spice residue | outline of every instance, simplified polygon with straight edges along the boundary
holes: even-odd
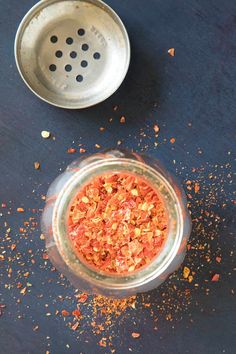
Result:
[[[134,271],[151,262],[156,255],[160,252],[166,237],[167,231],[167,216],[163,203],[156,192],[145,180],[131,174],[119,173],[111,173],[104,175],[98,176],[91,182],[81,189],[75,199],[71,208],[68,227],[69,235],[79,256],[83,258],[86,262],[102,271],[119,274]]]

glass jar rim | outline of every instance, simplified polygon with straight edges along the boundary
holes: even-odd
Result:
[[[123,290],[129,288],[136,288],[153,280],[165,272],[177,254],[183,238],[183,216],[179,199],[173,187],[164,175],[146,163],[128,158],[111,157],[104,160],[96,159],[91,163],[79,169],[75,173],[67,182],[59,194],[56,201],[53,213],[53,225],[52,223],[54,238],[60,254],[73,274],[85,279],[93,285],[109,289],[118,290]],[[129,274],[116,275],[100,272],[88,266],[79,259],[75,253],[73,246],[67,234],[67,220],[69,208],[80,188],[89,182],[93,178],[102,174],[113,171],[132,173],[144,178],[154,186],[170,205],[175,228],[171,235],[168,233],[166,242],[158,255],[148,264],[144,267]]]

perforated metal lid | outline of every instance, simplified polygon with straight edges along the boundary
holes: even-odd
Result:
[[[22,21],[17,32],[15,43],[15,56],[18,69],[23,79],[30,89],[39,97],[45,101],[59,107],[75,109],[89,107],[106,99],[117,90],[126,75],[130,60],[130,43],[125,27],[117,15],[109,6],[98,0],[42,0],[33,7],[26,15]]]

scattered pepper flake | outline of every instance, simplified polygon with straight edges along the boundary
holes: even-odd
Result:
[[[220,275],[216,273],[216,274],[213,275],[211,281],[214,282],[218,282],[220,278]]]
[[[68,154],[72,154],[76,153],[77,150],[74,148],[69,148],[67,151]]]
[[[123,115],[120,119],[120,123],[123,124],[125,124],[126,120],[126,119]]]
[[[62,310],[61,313],[63,317],[66,317],[70,315],[70,313],[68,311],[64,310]]]
[[[51,137],[51,133],[48,131],[42,131],[41,134],[42,138],[47,139],[49,139]]]
[[[99,345],[102,347],[106,347],[107,346],[106,342],[106,338],[103,338],[103,339],[99,341]]]
[[[81,311],[77,309],[73,311],[72,314],[74,317],[79,318],[81,317]]]
[[[39,170],[40,168],[40,163],[38,162],[34,162],[34,166],[35,170]]]
[[[175,48],[171,48],[168,50],[168,54],[173,57],[175,56]]]
[[[25,287],[19,292],[24,295],[27,293],[27,287]]]
[[[132,335],[132,337],[136,339],[139,338],[140,338],[141,334],[136,332],[133,332]]]
[[[173,144],[174,144],[176,140],[173,136],[170,140],[170,143]]]
[[[80,148],[80,152],[81,154],[86,152],[86,149],[82,148]]]
[[[85,303],[87,301],[88,297],[88,295],[84,293],[80,294],[77,296],[79,304],[80,303]]]
[[[72,325],[71,329],[74,331],[76,331],[78,328],[80,324],[81,323],[77,322],[76,323]]]
[[[187,279],[190,273],[190,269],[189,268],[185,266],[183,270],[183,276],[186,280]]]
[[[12,244],[11,247],[11,251],[14,251],[16,248],[16,244]]]
[[[44,260],[48,260],[49,258],[48,254],[44,252],[42,256],[42,257]]]
[[[7,307],[6,306],[5,304],[0,304],[0,318],[3,314],[3,309]]]
[[[199,183],[195,183],[194,185],[194,189],[195,193],[198,193],[200,191],[200,187]]]
[[[218,263],[221,263],[222,258],[218,256],[217,255],[216,260]]]
[[[191,275],[189,275],[188,278],[189,283],[191,283],[193,280],[193,276]]]
[[[17,207],[17,212],[19,213],[23,213],[25,210],[23,208],[19,207],[18,209]]]
[[[156,124],[155,124],[153,128],[155,133],[158,134],[160,130],[159,126]]]
[[[95,144],[95,146],[98,150],[99,149],[102,147],[98,144]]]

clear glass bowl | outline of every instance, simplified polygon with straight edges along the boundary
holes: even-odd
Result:
[[[177,182],[156,159],[123,150],[110,150],[103,153],[99,153],[83,159],[79,159],[69,165],[65,172],[58,177],[49,188],[46,204],[42,218],[42,230],[45,235],[47,248],[50,259],[57,269],[67,277],[76,288],[91,294],[100,294],[117,298],[125,297],[150,290],[158,286],[174,271],[180,266],[185,256],[186,246],[191,230],[191,220],[187,209],[185,193],[182,188]],[[131,173],[144,178],[158,191],[164,202],[168,217],[168,229],[167,238],[161,251],[151,263],[133,273],[122,275],[115,275],[105,274],[87,266],[76,255],[71,241],[67,235],[67,228],[68,212],[72,202],[77,194],[79,189],[89,182],[93,177],[110,172],[122,172]]]

